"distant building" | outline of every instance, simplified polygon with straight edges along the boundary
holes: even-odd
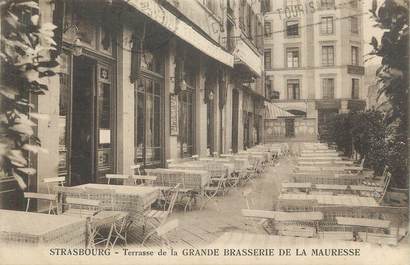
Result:
[[[363,99],[367,97],[363,82],[364,71],[363,62],[363,41],[362,12],[362,1],[330,0],[313,1],[291,0],[265,0],[264,5],[264,50],[265,84],[266,93],[270,100],[283,109],[295,115],[297,118],[286,118],[284,134],[275,138],[292,137],[307,139],[314,139],[318,136],[320,140],[325,140],[327,136],[327,122],[332,115],[355,109],[364,109],[366,103]],[[314,128],[312,132],[312,122]]]

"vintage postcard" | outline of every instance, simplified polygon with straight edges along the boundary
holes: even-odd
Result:
[[[0,0],[0,264],[350,264],[410,264],[408,143],[409,31],[409,0]]]

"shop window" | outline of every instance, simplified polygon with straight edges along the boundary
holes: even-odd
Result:
[[[136,94],[135,92],[136,100],[136,157],[137,163],[152,164],[156,164],[160,163],[161,157],[161,151],[160,130],[161,118],[160,114],[161,106],[161,81],[143,77],[137,83]]]

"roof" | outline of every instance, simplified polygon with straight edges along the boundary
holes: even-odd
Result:
[[[282,117],[294,117],[296,116],[284,110],[275,104],[270,102],[265,102],[265,118],[268,119],[276,119]]]

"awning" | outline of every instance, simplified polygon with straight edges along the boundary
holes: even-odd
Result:
[[[232,68],[234,63],[234,58],[231,54],[214,44],[196,31],[191,27],[164,8],[153,0],[123,0],[128,4],[158,23],[183,40],[210,57]]]
[[[284,110],[273,103],[269,102],[265,102],[265,119],[276,119],[282,117],[294,117],[296,116]]]
[[[260,57],[241,39],[239,39],[236,44],[235,50],[234,50],[233,54],[235,58],[235,61],[243,62],[246,65],[258,76],[260,77],[262,74],[263,69],[262,68],[262,61]]]

